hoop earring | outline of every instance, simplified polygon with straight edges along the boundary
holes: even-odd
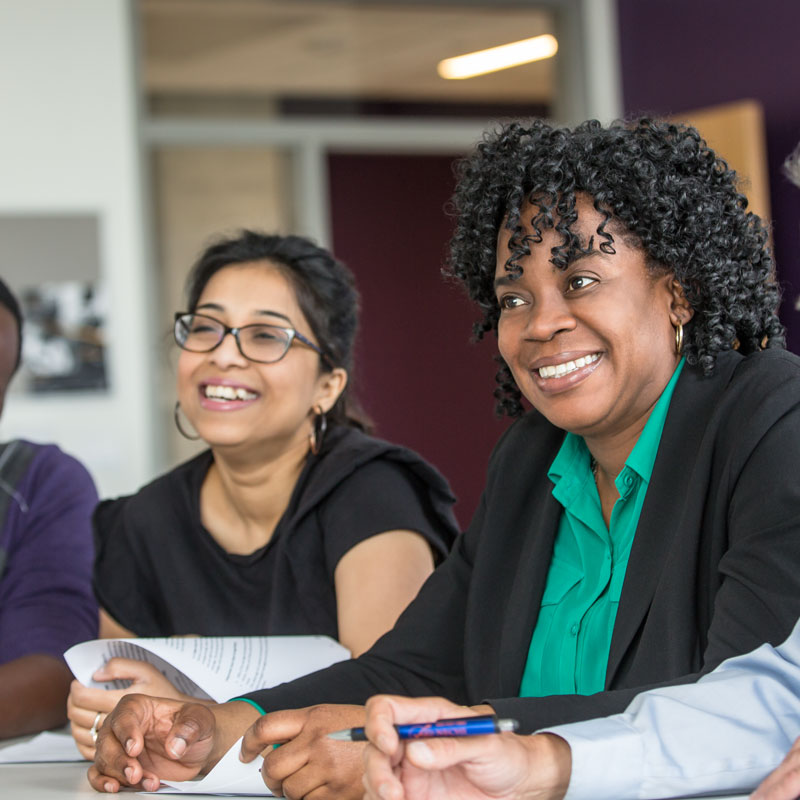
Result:
[[[313,409],[315,416],[312,425],[312,429],[309,435],[310,449],[312,454],[317,455],[321,448],[324,435],[327,429],[327,421],[325,413],[318,405]]]
[[[683,350],[684,336],[683,326],[681,321],[678,321],[677,325],[675,329],[675,339],[676,351],[678,355],[681,355]]]
[[[180,402],[176,401],[174,408],[173,418],[176,426],[180,434],[185,438],[191,441],[195,441],[201,438],[199,434],[192,436],[185,431],[182,425],[179,414],[180,410]]]

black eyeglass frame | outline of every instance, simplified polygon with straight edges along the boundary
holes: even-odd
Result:
[[[295,329],[291,327],[276,325],[269,323],[254,323],[237,327],[231,327],[219,320],[208,315],[195,312],[176,312],[174,316],[173,334],[177,345],[188,352],[211,352],[221,345],[228,333],[233,336],[240,354],[246,359],[255,363],[276,363],[284,358],[295,339],[300,341],[315,351],[327,366],[333,367],[328,356],[321,348]],[[282,354],[277,358],[267,361],[253,358],[244,353],[239,336],[240,331],[255,327],[267,327],[284,331],[288,337],[286,346]],[[204,349],[193,349],[185,346],[185,342],[181,343],[178,333],[178,327],[185,317],[199,318],[209,320],[222,328],[222,333],[217,342],[212,347]]]

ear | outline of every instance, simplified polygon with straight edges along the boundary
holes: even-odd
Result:
[[[671,324],[675,327],[680,323],[684,325],[690,321],[694,315],[694,311],[687,299],[683,288],[678,280],[673,276],[669,279],[670,305],[670,318]]]
[[[323,413],[327,413],[335,404],[347,385],[348,379],[348,374],[346,370],[338,366],[331,371],[322,373],[318,379],[317,387],[312,405],[312,408],[320,408]]]

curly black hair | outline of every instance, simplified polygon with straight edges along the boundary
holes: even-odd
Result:
[[[776,314],[780,298],[766,228],[758,216],[746,210],[747,200],[738,190],[736,173],[711,150],[695,128],[643,118],[632,122],[617,121],[606,127],[594,119],[569,129],[540,120],[509,122],[485,134],[473,154],[459,163],[452,209],[457,218],[446,272],[461,281],[484,315],[473,327],[477,339],[497,329],[499,310],[494,291],[497,239],[502,224],[511,231],[507,271],[520,275],[519,259],[530,254],[530,244],[540,242],[543,229],[555,229],[562,243],[552,249],[551,263],[563,270],[583,246],[571,227],[577,219],[576,195],[588,195],[604,218],[597,230],[600,251],[614,253],[614,232],[634,237],[644,250],[648,269],[673,272],[693,309],[693,321],[685,328],[684,353],[688,362],[711,374],[718,353],[735,347],[745,354],[767,347],[784,347],[784,330]],[[515,416],[522,414],[521,394],[506,364],[498,357],[497,412]],[[530,210],[527,237],[520,215]]]

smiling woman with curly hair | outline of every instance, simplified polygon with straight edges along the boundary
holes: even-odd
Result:
[[[747,200],[739,191],[737,174],[712,151],[694,128],[642,119],[633,124],[616,123],[605,129],[596,121],[589,121],[571,131],[537,120],[529,124],[514,122],[484,139],[472,157],[461,162],[454,204],[458,222],[451,244],[451,273],[462,281],[484,315],[474,330],[478,336],[497,328],[500,313],[494,287],[497,234],[502,226],[512,231],[507,269],[514,274],[531,247],[548,228],[557,234],[551,263],[563,271],[583,245],[573,227],[577,219],[576,205],[581,195],[590,199],[603,218],[595,233],[599,251],[614,253],[614,231],[633,240],[644,250],[647,268],[655,275],[669,270],[679,282],[695,314],[684,335],[683,352],[688,362],[710,375],[719,352],[737,348],[743,353],[784,345],[783,329],[776,313],[779,297],[766,229],[760,218],[746,210]],[[520,392],[504,364],[498,376],[500,409],[513,417],[521,414]],[[526,219],[531,228],[526,238]]]
[[[247,727],[242,752],[248,760],[274,742],[286,742],[265,757],[263,774],[270,788],[289,797],[360,795],[360,762],[352,745],[329,740],[327,732],[364,723],[364,701],[376,691],[415,696],[436,695],[520,722],[520,732],[620,711],[646,687],[695,680],[727,658],[785,638],[800,614],[800,484],[795,477],[800,441],[800,360],[786,352],[776,310],[778,296],[763,223],[747,211],[734,174],[691,128],[643,120],[604,127],[593,121],[569,130],[538,121],[510,123],[487,135],[460,170],[450,268],[484,312],[476,333],[496,332],[500,357],[500,408],[519,418],[504,435],[491,457],[483,498],[470,527],[393,628],[359,659],[220,707],[193,709],[165,701],[127,699],[100,745],[92,785],[125,783],[125,767],[151,779],[207,768]],[[121,748],[125,741],[147,742],[159,720],[170,720],[140,759]],[[182,756],[164,758],[161,749],[177,739]],[[402,795],[389,769],[385,797]],[[259,717],[251,702],[272,713]]]

